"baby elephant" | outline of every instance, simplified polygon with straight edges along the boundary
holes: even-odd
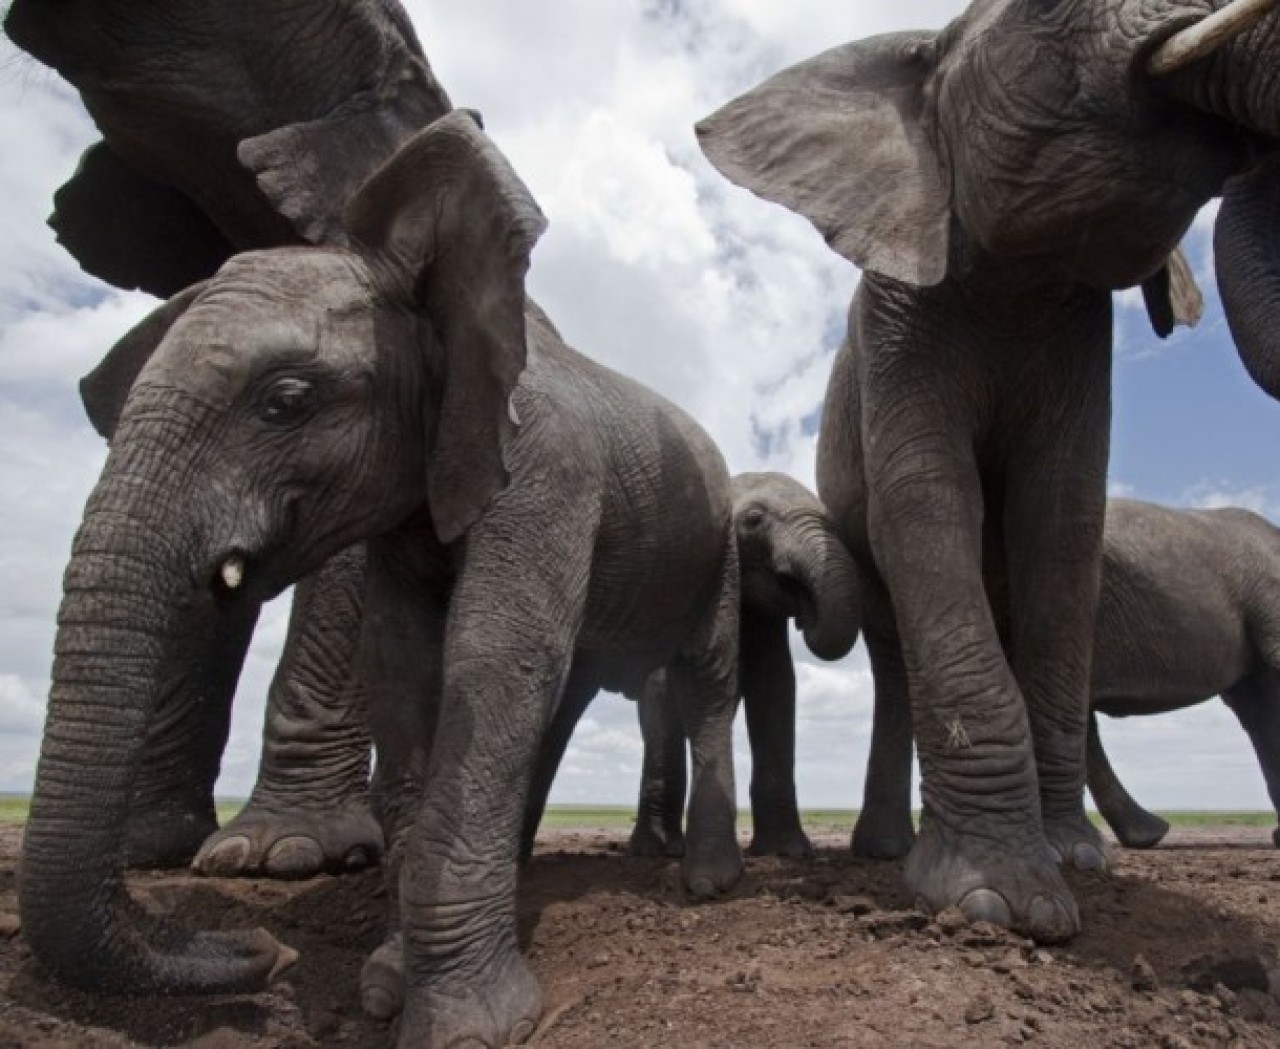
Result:
[[[259,989],[297,957],[263,931],[186,933],[137,907],[122,886],[120,843],[147,725],[162,687],[167,648],[190,603],[208,594],[225,606],[266,599],[356,541],[368,539],[363,663],[388,834],[388,881],[398,920],[396,935],[366,968],[365,1005],[384,1015],[402,1003],[401,1046],[502,1045],[528,1037],[542,1009],[539,985],[518,949],[515,902],[519,834],[538,746],[560,707],[576,707],[599,688],[636,692],[654,669],[665,666],[678,682],[696,755],[684,882],[695,898],[729,889],[743,869],[735,836],[731,728],[736,706],[739,587],[727,468],[708,436],[669,402],[570,350],[523,289],[530,253],[545,223],[526,187],[466,113],[444,117],[413,138],[361,187],[346,213],[353,248],[290,248],[240,255],[133,329],[101,367],[138,374],[101,387],[129,392],[67,568],[50,704],[19,882],[24,933],[43,966],[88,989],[176,993]]]
[[[742,595],[739,677],[752,756],[751,802],[754,832],[750,853],[803,857],[812,851],[800,822],[795,789],[795,679],[787,624],[795,619],[811,652],[823,660],[839,660],[853,648],[861,621],[860,592],[855,564],[834,531],[821,502],[797,481],[778,473],[738,474],[732,481],[734,525],[739,549]],[[630,844],[633,852],[645,855],[682,855],[684,848],[682,821],[686,784],[686,739],[678,704],[663,673],[653,675],[638,703],[645,750],[637,818]]]
[[[1272,802],[1280,813],[1280,531],[1259,515],[1242,509],[1176,510],[1136,501],[1110,500],[1105,523],[1100,600],[1095,632],[1087,782],[1099,810],[1125,846],[1151,847],[1167,833],[1168,823],[1139,806],[1127,793],[1110,766],[1098,736],[1096,713],[1117,717],[1173,711],[1220,696],[1242,723],[1256,751]],[[866,799],[859,824],[877,828],[877,836],[855,834],[855,852],[884,857],[903,855],[913,835],[908,807],[910,768],[909,722],[886,718],[878,705]],[[902,799],[891,806],[880,801],[887,796]],[[1272,836],[1280,847],[1280,828]]]

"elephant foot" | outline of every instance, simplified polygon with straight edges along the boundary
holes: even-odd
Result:
[[[1109,870],[1111,863],[1109,854],[1100,832],[1090,823],[1082,811],[1078,816],[1074,816],[1063,819],[1046,819],[1043,824],[1044,834],[1053,858],[1060,864],[1068,864],[1076,870],[1103,872]]]
[[[1019,850],[1010,837],[990,838],[948,831],[926,817],[906,865],[906,881],[922,910],[934,914],[956,906],[973,922],[984,921],[1014,930],[1044,944],[1062,943],[1080,932],[1079,910],[1040,835],[1029,834],[1030,846]]]
[[[1160,817],[1144,810],[1127,816],[1124,820],[1111,823],[1111,827],[1120,843],[1127,848],[1136,849],[1147,849],[1157,846],[1164,838],[1170,829],[1169,823]]]
[[[212,802],[176,805],[171,802],[161,806],[149,807],[135,799],[131,811],[124,848],[124,864],[131,869],[168,869],[186,867],[208,837],[219,830]]]
[[[909,813],[902,816],[892,817],[880,814],[874,809],[864,808],[855,824],[851,841],[851,853],[858,858],[881,860],[897,860],[908,855],[915,843],[916,833]]]
[[[695,901],[704,901],[723,895],[736,886],[744,871],[744,862],[736,841],[731,839],[718,849],[693,846],[692,839],[682,862],[681,872],[683,884],[690,898]]]
[[[813,847],[807,836],[799,825],[772,825],[766,822],[756,824],[751,842],[748,848],[748,854],[755,856],[770,855],[793,859],[807,859],[813,856]]]
[[[628,843],[628,850],[631,855],[643,857],[667,857],[676,858],[683,857],[685,853],[685,842],[682,830],[657,827],[641,818],[635,824]]]
[[[304,879],[322,872],[339,873],[361,870],[378,862],[384,850],[383,835],[365,800],[361,799],[328,811],[310,811],[298,806],[278,808],[253,801],[226,826],[205,840],[192,862],[193,869],[202,874],[222,877],[263,876],[281,879]]]
[[[1277,848],[1280,848],[1280,827],[1277,827],[1272,834],[1273,845]]]
[[[535,975],[513,945],[499,952],[478,972],[469,969],[466,985],[436,986],[433,981],[406,994],[396,1045],[403,1049],[492,1049],[525,1042],[533,1035],[542,1012],[542,994]],[[390,946],[390,941],[370,958],[362,975],[362,993],[367,1011],[371,1002],[368,993],[375,985],[363,983],[379,953]],[[390,960],[390,951],[377,967],[385,977],[391,970],[382,966]],[[398,971],[404,972],[402,953]]]

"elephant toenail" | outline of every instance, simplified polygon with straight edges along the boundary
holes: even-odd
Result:
[[[369,987],[362,990],[361,999],[362,1007],[365,1013],[376,1020],[389,1020],[399,1012],[400,1007],[397,997],[385,988],[379,987]]]
[[[959,904],[959,908],[971,922],[981,921],[1008,928],[1013,924],[1012,912],[1006,900],[995,890],[980,888],[970,891]]]
[[[218,842],[206,851],[202,849],[192,862],[193,869],[200,873],[215,876],[231,876],[241,873],[245,870],[252,848],[249,839],[241,835],[235,835]]]
[[[510,1041],[514,1044],[522,1044],[530,1039],[535,1031],[537,1026],[535,1021],[526,1019],[517,1023],[513,1029]]]
[[[358,845],[348,851],[344,859],[344,865],[347,870],[354,871],[361,870],[371,865],[372,859],[368,850],[364,846]]]
[[[1073,860],[1075,868],[1082,871],[1098,871],[1105,872],[1108,868],[1108,862],[1105,853],[1094,845],[1087,843],[1077,843],[1073,850]]]
[[[282,839],[275,844],[268,853],[265,866],[269,872],[278,877],[289,878],[297,878],[308,877],[318,872],[323,865],[324,856],[319,844],[310,838],[299,836],[290,836]]]
[[[1078,930],[1078,921],[1061,901],[1037,894],[1032,900],[1028,912],[1028,922],[1031,934],[1036,941],[1050,943],[1063,941],[1071,938]]]

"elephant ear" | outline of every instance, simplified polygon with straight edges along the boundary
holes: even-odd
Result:
[[[201,282],[187,288],[156,309],[128,332],[115,344],[96,368],[80,381],[80,394],[88,417],[95,430],[110,442],[129,394],[138,376],[172,327],[205,288],[208,282]]]
[[[1203,316],[1204,300],[1188,261],[1181,248],[1176,248],[1164,267],[1142,284],[1142,292],[1153,329],[1160,338],[1167,338],[1177,326],[1194,327]]]
[[[354,244],[382,271],[388,270],[400,289],[393,294],[408,298],[424,313],[443,348],[443,387],[434,440],[428,455],[428,498],[438,537],[447,544],[463,534],[507,481],[502,452],[518,426],[509,401],[527,359],[524,280],[533,247],[547,224],[534,199],[504,157],[465,111],[444,117],[412,139],[365,184],[348,209],[347,222]]]
[[[935,285],[946,276],[950,225],[950,177],[931,138],[926,88],[937,59],[934,33],[904,33],[877,37],[838,47],[781,72],[697,125],[700,146],[714,165],[732,181],[809,219],[836,252],[863,268],[916,285]]]
[[[344,208],[367,178],[415,133],[452,109],[450,101],[423,59],[414,56],[408,69],[375,90],[359,94],[335,113],[320,119],[292,124],[240,142],[236,153],[241,163],[255,175],[260,190],[306,242],[345,245],[348,237],[342,221]]]
[[[75,175],[54,194],[55,210],[49,221],[59,241],[87,273],[123,289],[139,289],[165,299],[193,283],[209,278],[235,252],[232,245],[192,200],[179,191],[140,174],[124,161],[103,141],[85,151]]]

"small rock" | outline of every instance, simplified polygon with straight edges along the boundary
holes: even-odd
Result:
[[[957,907],[949,907],[940,912],[933,921],[945,935],[952,936],[969,925],[969,918]]]
[[[607,952],[603,952],[592,957],[588,962],[588,968],[597,968],[605,966],[609,964],[611,960],[610,956]]]
[[[995,1013],[995,1005],[987,995],[979,995],[971,999],[964,1012],[964,1019],[966,1024],[973,1025],[984,1022],[992,1018]]]
[[[838,914],[850,914],[859,917],[875,912],[877,907],[874,901],[865,896],[838,895],[833,897],[831,902]]]
[[[1223,1009],[1228,1009],[1235,1004],[1237,997],[1235,993],[1223,984],[1219,983],[1214,987],[1213,994],[1217,999]]]
[[[1136,954],[1132,961],[1130,971],[1130,982],[1133,989],[1140,992],[1153,992],[1158,989],[1159,983],[1156,973],[1145,957],[1141,954]]]

